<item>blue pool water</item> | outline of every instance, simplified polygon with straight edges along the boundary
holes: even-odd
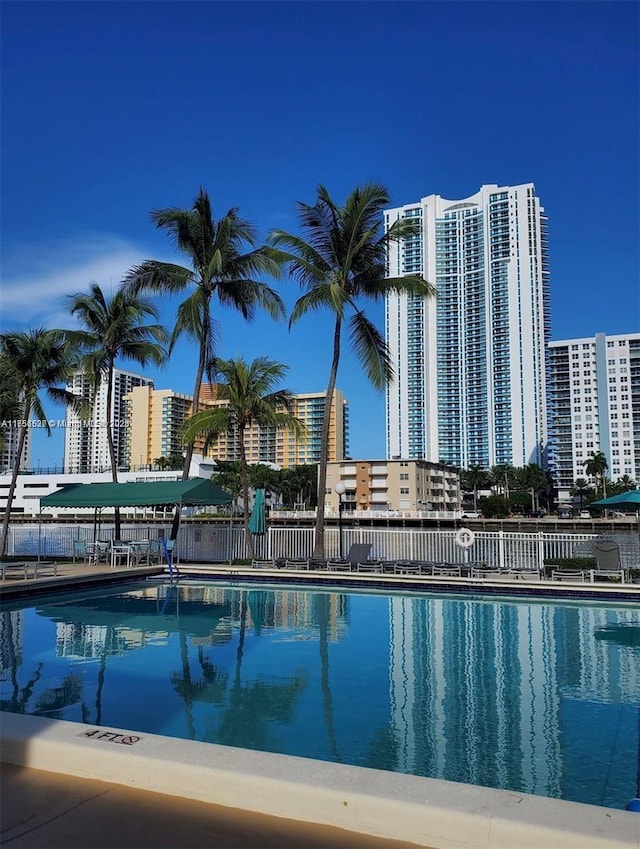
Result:
[[[326,760],[621,808],[636,794],[639,747],[640,679],[640,614],[638,607],[461,596],[378,594],[184,582],[179,586],[147,584],[42,598],[30,606],[0,608],[0,696],[4,710]]]

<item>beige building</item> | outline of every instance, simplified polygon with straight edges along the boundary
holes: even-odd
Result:
[[[335,490],[336,484],[341,483],[346,487],[343,502],[346,510],[386,511],[391,510],[420,511],[451,511],[460,509],[461,499],[459,470],[448,465],[420,460],[351,460],[339,462],[332,462],[327,465],[326,506],[337,513],[339,506],[339,496]]]
[[[155,390],[149,386],[137,386],[125,397],[127,426],[126,439],[128,463],[134,468],[152,466],[157,458],[183,453],[183,446],[179,437],[180,426],[191,413],[193,396],[176,393],[169,389]],[[307,426],[308,436],[304,439],[296,439],[288,430],[252,425],[244,435],[248,463],[271,463],[284,468],[307,464],[318,464],[320,459],[321,430],[325,399],[325,393],[307,393],[294,396],[293,414]],[[329,460],[344,459],[348,440],[348,404],[340,390],[335,390],[330,416],[329,437]],[[212,444],[206,455],[223,462],[240,459],[237,433],[222,433]],[[228,402],[217,399],[216,384],[203,384],[200,396],[200,406],[223,406]],[[198,440],[194,449],[202,454],[203,440]]]
[[[307,438],[298,439],[289,432],[281,428],[265,427],[256,424],[249,427],[244,435],[248,463],[273,463],[283,468],[309,464],[317,464],[320,460],[321,432],[326,392],[296,394],[293,400],[292,414],[301,420],[307,428]],[[348,404],[342,392],[336,389],[331,407],[329,429],[329,460],[343,459],[347,453],[348,437]],[[211,455],[220,461],[239,460],[237,434],[223,434],[212,444]],[[225,401],[215,401],[215,386],[204,384],[201,398],[208,399],[211,404],[225,405]]]
[[[152,466],[158,458],[182,454],[184,448],[179,435],[180,427],[192,410],[192,396],[176,393],[171,389],[155,390],[150,386],[137,386],[124,398],[127,424],[126,435],[127,456],[130,466],[136,468]],[[196,440],[195,452],[202,454],[202,440]],[[201,399],[201,407],[212,403]],[[207,456],[212,456],[212,452],[208,452]]]

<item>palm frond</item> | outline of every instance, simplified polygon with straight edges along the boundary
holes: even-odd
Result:
[[[123,285],[135,294],[139,294],[143,290],[165,294],[171,294],[181,292],[191,283],[196,282],[194,272],[180,265],[152,260],[147,260],[142,263],[131,268],[123,278]]]
[[[289,327],[293,326],[302,316],[309,312],[315,312],[327,307],[331,307],[333,303],[332,288],[330,284],[325,283],[319,285],[302,295],[296,302],[292,310],[289,321]]]
[[[373,386],[378,389],[383,389],[394,376],[389,351],[383,336],[362,311],[354,309],[354,313],[349,320],[349,335],[351,346]]]
[[[403,277],[383,278],[365,281],[358,287],[359,293],[371,299],[376,300],[384,297],[390,293],[412,296],[427,297],[434,297],[436,293],[435,287],[419,275],[408,275]]]
[[[189,444],[202,437],[207,438],[218,435],[229,430],[232,423],[232,415],[227,407],[217,407],[202,410],[184,421],[179,430],[179,436],[183,444]]]

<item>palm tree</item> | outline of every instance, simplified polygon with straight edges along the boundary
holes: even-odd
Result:
[[[125,284],[135,291],[145,290],[169,295],[193,289],[177,310],[177,318],[170,344],[170,351],[183,333],[195,340],[199,349],[194,386],[192,414],[199,412],[201,388],[207,365],[214,360],[215,324],[212,314],[212,302],[215,296],[220,306],[235,309],[246,319],[252,319],[257,307],[262,307],[275,319],[285,316],[284,304],[278,294],[267,285],[254,279],[255,275],[266,274],[277,277],[281,271],[275,252],[266,246],[255,248],[256,236],[254,227],[247,221],[239,217],[237,208],[231,209],[219,220],[214,220],[208,193],[201,189],[191,209],[170,208],[153,211],[150,216],[157,228],[167,231],[178,249],[191,262],[189,267],[149,259],[131,270],[125,277]],[[193,441],[186,445],[183,467],[183,479],[188,479],[193,450]],[[243,254],[247,245],[253,249]]]
[[[608,463],[605,455],[601,450],[590,454],[583,462],[587,475],[594,477],[596,482],[600,479],[602,490],[602,497],[607,498],[605,474],[608,468]]]
[[[626,474],[616,480],[615,485],[618,493],[621,493],[633,490],[636,488],[636,481]]]
[[[577,478],[574,482],[574,484],[570,491],[571,497],[577,496],[579,499],[579,509],[582,510],[584,499],[592,492],[592,488],[589,483],[585,478]]]
[[[463,471],[461,475],[463,490],[473,492],[473,498],[474,510],[477,511],[478,507],[478,489],[486,485],[489,481],[488,473],[481,467],[477,465],[471,465],[468,469]]]
[[[308,312],[329,308],[334,318],[332,358],[327,386],[322,427],[314,549],[314,557],[324,557],[324,513],[330,415],[341,351],[343,323],[347,320],[347,311],[351,313],[348,323],[351,346],[375,388],[382,389],[393,376],[389,351],[383,337],[359,306],[359,299],[378,301],[391,292],[424,297],[433,295],[433,288],[419,275],[385,278],[387,251],[390,245],[418,232],[420,226],[411,219],[399,219],[381,236],[382,212],[391,200],[383,185],[367,184],[352,191],[341,208],[336,204],[324,186],[318,186],[315,205],[298,202],[299,219],[308,239],[279,230],[272,231],[269,242],[279,249],[286,249],[280,255],[305,292],[297,301],[290,317],[290,327]]]
[[[491,482],[496,488],[497,492],[502,494],[507,500],[509,499],[510,487],[515,481],[516,471],[512,465],[508,464],[499,464],[492,467],[489,472],[489,477]]]
[[[517,476],[520,486],[524,489],[528,489],[531,495],[531,509],[533,513],[537,508],[537,500],[538,494],[546,488],[547,482],[547,476],[545,471],[536,463],[530,463],[525,466],[517,469]]]
[[[291,414],[293,395],[290,390],[276,388],[288,370],[287,366],[261,356],[248,364],[242,359],[216,360],[214,365],[219,378],[217,398],[227,404],[203,410],[188,418],[183,426],[182,435],[186,443],[192,442],[199,436],[205,436],[205,448],[209,447],[211,441],[224,432],[237,435],[240,458],[245,536],[248,558],[254,558],[253,542],[249,528],[249,479],[246,455],[245,432],[253,424],[288,430],[298,437],[303,437],[306,433],[303,423]]]
[[[9,487],[0,540],[0,557],[5,555],[10,516],[24,445],[32,414],[39,420],[50,437],[51,431],[43,407],[40,394],[43,389],[52,401],[69,405],[80,412],[82,404],[76,396],[56,385],[67,381],[73,371],[75,360],[72,345],[64,331],[35,328],[25,332],[13,332],[0,335],[0,357],[3,363],[2,374],[9,374],[13,389],[20,401],[20,414],[16,455]]]
[[[117,483],[118,461],[115,451],[112,423],[113,409],[113,381],[116,359],[120,358],[133,361],[144,367],[150,364],[162,365],[167,357],[163,345],[168,342],[168,335],[164,328],[157,324],[144,324],[147,318],[157,319],[157,312],[154,306],[134,292],[121,288],[108,300],[98,283],[92,283],[88,293],[76,293],[68,297],[70,312],[77,317],[82,329],[68,333],[81,351],[80,370],[90,378],[95,398],[102,379],[107,382],[106,415],[105,424],[113,481]],[[115,537],[120,538],[120,516],[117,508],[115,514]]]

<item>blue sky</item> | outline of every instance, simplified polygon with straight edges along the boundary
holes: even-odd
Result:
[[[129,266],[145,258],[176,259],[167,238],[149,223],[150,209],[191,205],[201,185],[207,189],[217,215],[234,206],[255,223],[263,239],[272,227],[296,231],[295,201],[312,202],[319,182],[339,200],[358,183],[373,180],[385,183],[396,206],[436,192],[452,200],[473,194],[483,183],[514,184],[533,180],[549,218],[552,339],[640,330],[638,239],[639,6],[631,2],[294,2],[6,2],[2,4],[2,286],[0,324],[2,331],[35,325],[68,326],[62,298],[95,282],[114,289]],[[248,325],[229,312],[217,312],[222,325],[219,355],[251,358],[265,354],[290,365],[287,384],[295,392],[321,391],[326,387],[331,343],[331,323],[322,315],[302,320],[292,331],[263,317]],[[352,455],[384,457],[384,398],[371,388],[346,348],[337,384],[350,401]],[[192,392],[196,348],[180,343],[164,372],[153,373],[157,387]],[[38,434],[31,457],[35,464],[62,460],[60,433],[49,441]],[[297,283],[284,279],[277,284],[289,308],[300,293]],[[162,303],[162,320],[170,327],[177,302]],[[369,312],[382,328],[381,306]]]

